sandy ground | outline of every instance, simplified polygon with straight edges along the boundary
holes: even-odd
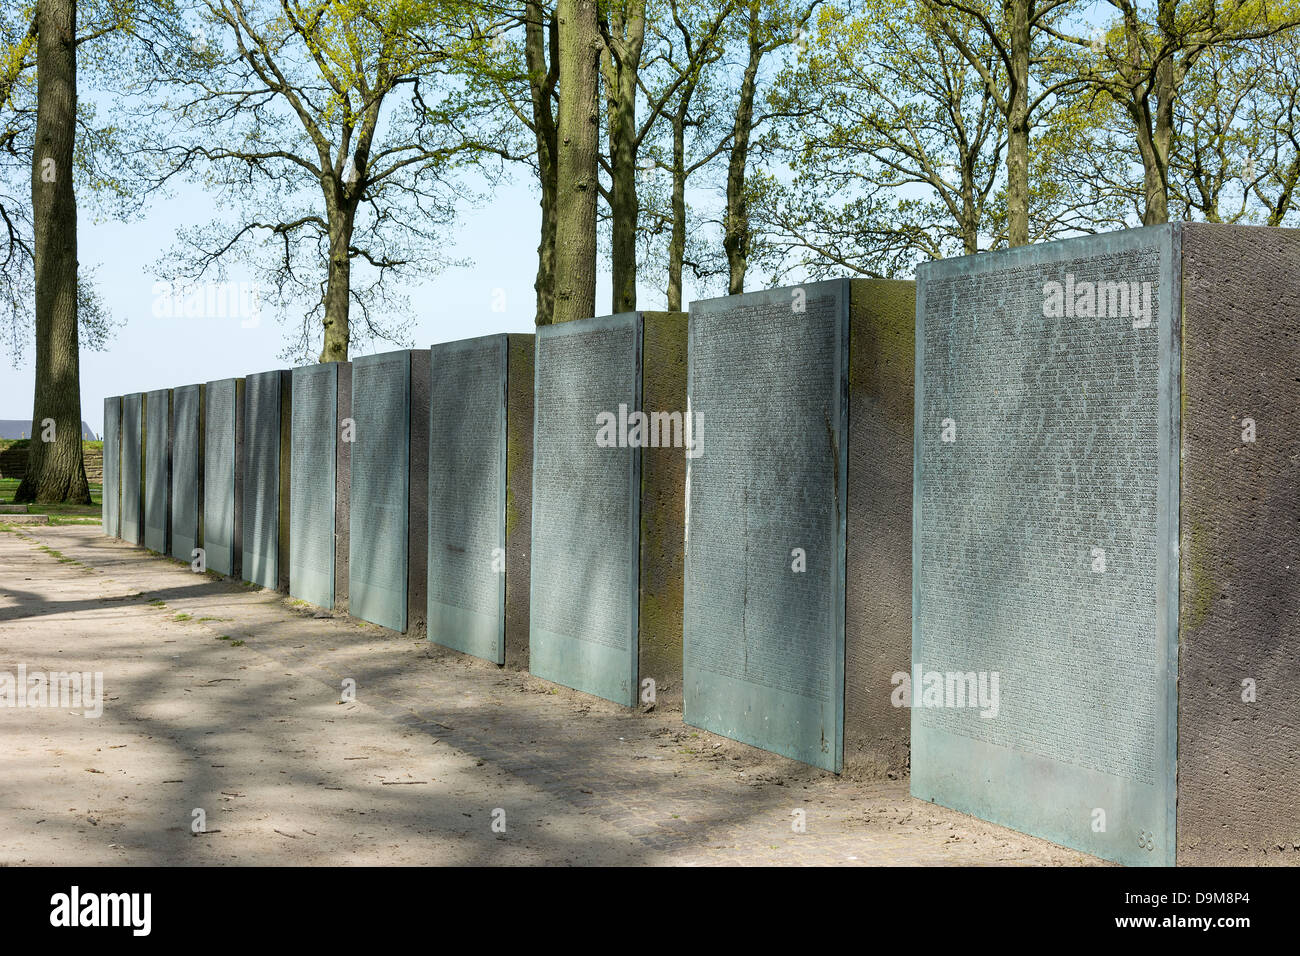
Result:
[[[715,864],[1096,865],[1096,859],[911,798],[905,781],[844,779],[684,725],[677,713],[636,713],[550,683],[298,604],[278,594],[191,572],[187,566],[105,538],[95,525],[0,530],[0,672],[102,671],[106,701],[99,719],[57,708],[0,708],[0,865]],[[356,700],[341,701],[344,680],[355,681]],[[193,832],[197,809],[206,817],[206,832]],[[805,832],[792,829],[796,809],[804,812]]]

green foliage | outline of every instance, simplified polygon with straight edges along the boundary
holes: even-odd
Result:
[[[1002,242],[1001,202],[1007,125],[986,76],[998,87],[1007,82],[1002,59],[980,29],[950,17],[948,25],[979,64],[978,68],[956,50],[939,23],[945,12],[900,0],[869,0],[853,6],[823,6],[808,53],[780,74],[768,95],[772,109],[787,118],[769,138],[770,149],[784,158],[791,174],[765,177],[759,202],[768,235],[785,254],[785,265],[819,276],[849,272],[872,276],[908,276],[918,261],[992,248]],[[1055,185],[1048,169],[1048,180],[1039,183],[1042,202]]]
[[[1300,0],[1071,0],[1053,4],[983,0],[649,0],[636,113],[638,259],[643,283],[684,271],[713,289],[729,272],[721,234],[745,218],[744,255],[773,282],[792,275],[908,276],[918,261],[1002,247],[1008,240],[1009,53],[1017,10],[1029,15],[1029,241],[1134,225],[1151,212],[1153,169],[1173,218],[1277,224],[1293,223],[1299,190]],[[554,3],[500,0],[86,0],[78,6],[80,81],[77,187],[96,216],[138,216],[149,198],[187,177],[211,190],[214,214],[182,234],[157,267],[163,277],[181,282],[218,279],[242,264],[263,285],[263,301],[291,323],[285,355],[300,360],[316,350],[338,286],[353,348],[381,340],[407,345],[412,315],[402,289],[455,264],[447,238],[460,212],[486,195],[466,193],[468,176],[492,186],[511,162],[548,175],[534,96],[552,108],[561,92],[545,86],[550,34],[534,32],[530,59],[525,22],[552,14]],[[35,86],[31,0],[0,10],[0,335],[15,362],[30,339],[32,296],[30,185]],[[78,292],[82,345],[102,348],[113,330],[84,267]],[[761,52],[753,116],[737,124],[742,86],[752,49]],[[738,185],[727,179],[740,128],[753,134]],[[616,31],[625,0],[601,0],[604,28]],[[599,187],[609,206],[609,155]]]
[[[78,72],[78,126],[73,169],[80,204],[94,215],[124,217],[138,213],[143,191],[140,182],[129,177],[121,160],[120,130],[98,113],[93,92],[114,87],[133,72],[153,68],[142,52],[155,38],[175,31],[179,13],[172,0],[84,0],[77,4]],[[0,10],[0,338],[13,366],[18,366],[26,355],[34,330],[34,288],[31,187],[36,111],[36,55],[33,28],[34,2],[26,2]],[[104,349],[119,323],[106,311],[94,288],[94,267],[81,266],[78,277],[79,346],[96,351]]]
[[[159,277],[182,283],[221,279],[233,264],[247,267],[262,287],[262,301],[293,323],[284,356],[301,361],[312,353],[327,320],[348,327],[350,310],[360,317],[349,326],[354,346],[381,339],[404,345],[412,316],[397,284],[424,280],[452,263],[446,240],[459,204],[476,198],[465,192],[461,171],[487,169],[484,161],[499,145],[491,107],[464,78],[483,67],[485,39],[469,22],[484,5],[463,0],[286,0],[196,0],[197,25],[185,46],[163,49],[160,66],[122,106],[135,132],[126,159],[159,190],[179,176],[204,184],[218,201],[212,220],[181,232],[174,247],[158,264]]]

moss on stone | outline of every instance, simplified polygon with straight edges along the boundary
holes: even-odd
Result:
[[[682,602],[685,458],[681,448],[642,448],[641,453],[640,577],[639,598],[639,668],[642,677],[653,678],[659,688],[679,688],[682,676]],[[643,312],[643,349],[642,409],[648,412],[682,412],[686,410],[686,360],[688,317],[687,313]]]
[[[1190,631],[1200,627],[1208,618],[1212,609],[1215,591],[1212,572],[1210,568],[1213,556],[1208,541],[1209,534],[1203,525],[1184,515],[1189,527],[1184,536],[1182,551],[1182,561],[1184,566],[1182,596],[1180,610],[1181,630]]]
[[[911,393],[914,386],[915,362],[915,283],[904,280],[855,280],[851,285],[849,387],[851,392],[867,394],[877,400],[880,408],[909,423],[912,415]]]

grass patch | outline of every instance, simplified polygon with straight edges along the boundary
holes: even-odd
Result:
[[[156,599],[148,602],[149,606],[158,607],[166,607],[165,601],[160,599]]]
[[[40,545],[39,549],[57,560],[59,563],[76,565],[82,567],[86,567],[82,563],[46,545]]]
[[[101,513],[102,484],[92,482],[89,486],[92,500],[91,505],[56,503],[35,503],[30,506],[31,513],[42,513],[52,516],[51,524],[56,523],[53,519],[55,515],[90,517],[99,517]],[[0,479],[0,503],[14,503],[13,498],[20,484],[20,479],[6,477]]]
[[[185,613],[179,613],[174,615],[172,619],[178,622],[183,622],[192,620],[192,615]]]

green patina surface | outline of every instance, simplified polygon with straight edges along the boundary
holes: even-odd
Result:
[[[658,689],[667,689],[670,697],[676,698],[682,678],[683,598],[682,581],[683,561],[685,457],[684,448],[652,449],[642,449],[641,510],[641,562],[639,608],[639,660],[641,677],[654,679]],[[679,412],[686,415],[686,361],[688,317],[686,313],[644,312],[642,408],[647,412]]]
[[[868,280],[854,283],[852,289],[851,315],[866,321],[855,327],[854,342],[862,341],[866,348],[850,356],[850,390],[855,393],[861,391],[881,402],[881,407],[893,415],[905,420],[909,428],[912,423],[912,407],[910,396],[913,386],[915,362],[915,283],[904,280]]]
[[[1190,631],[1201,626],[1209,616],[1213,603],[1215,591],[1214,579],[1210,569],[1214,556],[1209,545],[1209,532],[1203,524],[1185,514],[1186,527],[1183,536],[1183,591],[1180,602],[1181,630]]]
[[[1210,568],[1213,560],[1209,530],[1201,520],[1189,513],[1189,500],[1182,500],[1180,504],[1179,520],[1182,525],[1180,533],[1180,583],[1179,618],[1180,632],[1198,628],[1208,619],[1213,605],[1215,588]],[[1184,428],[1191,421],[1189,409],[1190,390],[1188,386],[1190,370],[1197,367],[1196,342],[1188,333],[1185,301],[1180,321],[1181,340],[1179,382],[1180,421]],[[1180,499],[1186,494],[1182,486],[1182,458],[1180,454],[1179,477]]]
[[[643,588],[641,595],[640,614],[641,637],[647,646],[642,647],[643,662],[651,664],[663,662],[664,655],[680,648],[680,640],[674,642],[668,638],[676,627],[680,633],[682,610],[680,600],[661,600],[660,596],[651,590]],[[642,676],[656,677],[654,673],[647,673]]]

